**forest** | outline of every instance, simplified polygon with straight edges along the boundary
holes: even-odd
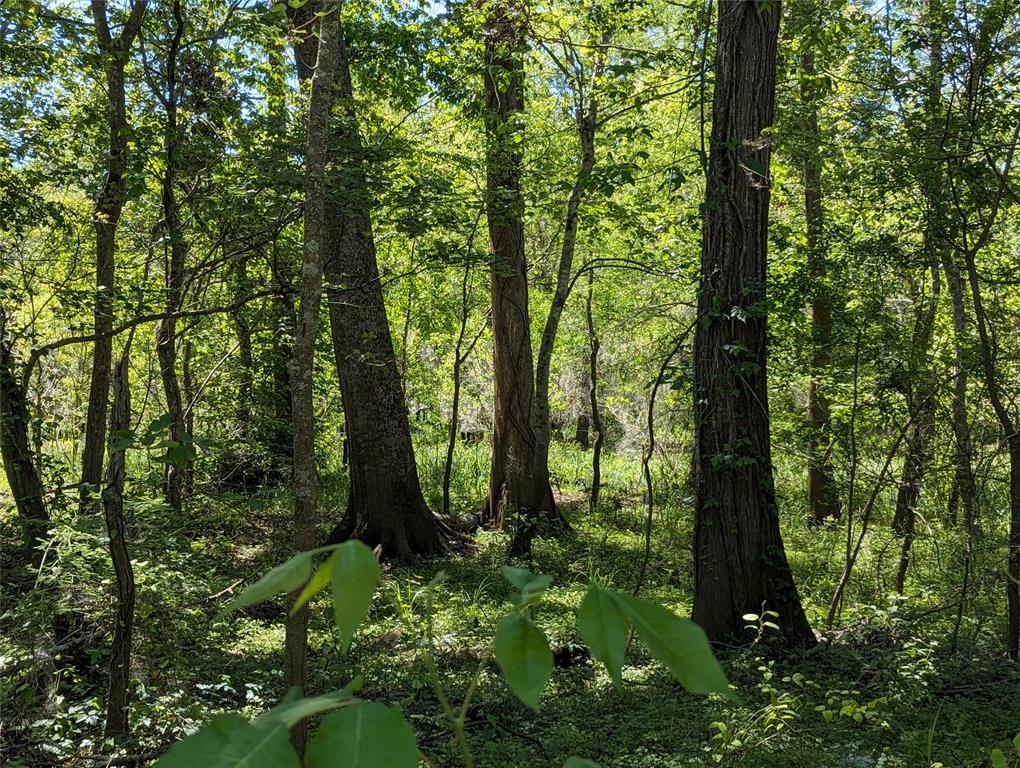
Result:
[[[1020,768],[1020,3],[1008,0],[2,0],[0,18],[0,757],[2,766],[213,768],[680,768]]]

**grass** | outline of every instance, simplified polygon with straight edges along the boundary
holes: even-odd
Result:
[[[512,697],[492,663],[486,667],[470,716],[469,735],[479,766],[560,766],[570,754],[620,768],[717,765],[821,767],[983,766],[992,747],[1006,748],[1020,725],[1020,672],[1001,657],[998,629],[1003,611],[995,584],[985,584],[962,627],[958,654],[948,654],[947,640],[956,614],[941,603],[959,587],[953,531],[921,538],[906,601],[886,597],[897,553],[878,524],[863,550],[832,647],[791,656],[775,653],[766,640],[747,649],[720,650],[720,658],[743,704],[685,693],[636,643],[631,650],[621,690],[614,688],[603,668],[583,661],[555,671],[538,716]],[[284,607],[278,600],[223,619],[217,613],[232,592],[286,558],[290,507],[286,494],[255,499],[223,496],[197,497],[184,517],[175,517],[141,485],[132,493],[132,546],[138,589],[132,753],[163,748],[221,709],[259,713],[280,697]],[[0,760],[5,766],[90,765],[87,756],[111,753],[101,736],[113,579],[99,521],[58,512],[55,538],[37,587],[4,604],[0,698],[5,734]],[[435,767],[459,764],[419,655],[423,605],[417,591],[441,568],[450,576],[438,589],[433,615],[440,672],[455,703],[491,642],[493,626],[510,607],[510,588],[499,575],[507,540],[499,534],[482,532],[470,553],[419,564],[389,566],[369,617],[348,655],[342,657],[324,598],[312,602],[310,691],[338,689],[358,674],[364,679],[363,697],[399,704],[414,723],[420,746]],[[556,445],[552,469],[575,533],[561,539],[540,539],[529,567],[556,578],[535,616],[556,647],[578,641],[573,615],[588,579],[631,590],[642,557],[644,516],[637,462],[632,456],[606,455],[604,500],[594,518],[588,516],[585,487],[590,456],[572,446]],[[690,508],[676,470],[656,465],[657,511],[646,595],[685,615],[691,604]],[[787,549],[812,622],[819,628],[842,565],[843,531],[807,529],[798,515],[797,467],[780,464],[778,481]],[[457,511],[469,511],[480,503],[488,467],[484,446],[460,446],[453,490]],[[437,503],[443,453],[427,447],[418,452],[429,501]],[[337,515],[345,492],[341,475],[324,477],[325,515]],[[17,532],[9,516],[2,521],[7,551]]]

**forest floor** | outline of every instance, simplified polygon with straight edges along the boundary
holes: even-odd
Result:
[[[940,603],[925,583],[941,568],[922,543],[909,599],[890,602],[880,573],[894,568],[888,541],[878,534],[867,544],[831,644],[792,655],[776,652],[765,638],[746,649],[720,649],[721,662],[743,703],[686,693],[635,642],[629,653],[622,689],[572,645],[579,642],[574,614],[588,579],[631,591],[643,557],[645,511],[635,487],[608,487],[596,519],[589,518],[585,495],[567,467],[560,474],[562,503],[575,531],[563,537],[538,540],[530,569],[554,576],[553,585],[533,614],[561,656],[537,716],[511,695],[492,663],[485,668],[470,714],[469,735],[478,766],[559,766],[573,754],[611,768],[731,765],[818,768],[985,766],[995,746],[1009,754],[1020,723],[1020,669],[1003,659],[993,610],[964,620],[951,654],[955,610]],[[131,505],[133,550],[138,587],[132,753],[161,750],[221,709],[261,712],[280,696],[284,606],[281,599],[222,618],[219,613],[229,596],[285,558],[290,504],[283,495],[252,498],[221,495],[197,498],[182,518],[155,501],[138,499]],[[3,721],[2,765],[94,765],[87,757],[111,752],[101,739],[111,605],[111,576],[100,520],[69,517],[55,527],[56,536],[35,589],[4,601],[0,703]],[[424,607],[420,589],[441,569],[449,576],[437,589],[433,612],[437,662],[454,706],[491,642],[493,627],[510,606],[511,588],[500,575],[506,544],[504,536],[482,532],[467,552],[428,562],[388,567],[370,615],[346,657],[339,652],[326,596],[312,602],[310,691],[337,690],[359,674],[365,683],[360,696],[401,705],[415,726],[420,747],[435,767],[459,765],[419,654]],[[659,504],[644,595],[688,615],[691,600],[690,513],[679,490]],[[787,547],[813,625],[824,627],[824,613],[841,565],[842,530],[810,531],[800,520],[783,518]],[[3,540],[11,543],[15,521],[4,515]]]

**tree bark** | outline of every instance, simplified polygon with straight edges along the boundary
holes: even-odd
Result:
[[[94,327],[95,337],[83,452],[80,490],[82,511],[90,511],[95,505],[94,493],[101,483],[112,357],[113,298],[115,287],[115,261],[117,225],[126,199],[126,175],[128,160],[128,127],[125,90],[125,68],[133,42],[141,26],[147,0],[133,0],[129,16],[119,36],[115,39],[111,36],[105,0],[91,0],[91,9],[106,82],[107,100],[107,123],[109,146],[106,175],[94,207],[93,224],[96,236]]]
[[[595,94],[589,93],[585,104],[584,93],[579,93],[575,119],[580,145],[580,160],[574,183],[568,198],[564,219],[564,229],[555,290],[543,331],[536,360],[536,378],[534,408],[535,431],[537,440],[536,465],[547,467],[551,440],[549,392],[552,355],[559,323],[568,299],[572,281],[572,268],[576,245],[580,210],[595,163],[595,134],[597,123],[598,109]],[[600,52],[592,77],[592,85],[601,76],[605,53]],[[552,521],[563,525],[567,522],[557,514]]]
[[[405,399],[382,292],[371,219],[372,198],[367,184],[365,160],[355,106],[346,42],[341,39],[336,74],[340,116],[333,128],[332,143],[339,170],[330,179],[326,208],[324,240],[324,272],[332,341],[345,418],[345,434],[349,451],[350,489],[345,515],[327,539],[331,543],[356,538],[373,547],[381,545],[384,556],[399,559],[440,553],[445,547],[443,536],[447,531],[425,503],[419,482]],[[305,80],[316,41],[305,38],[294,45],[299,79]],[[306,26],[316,10],[313,3],[289,10],[295,28]]]
[[[24,560],[27,567],[37,566],[41,551],[38,542],[46,536],[49,524],[49,517],[44,498],[44,491],[39,470],[33,458],[29,440],[29,416],[26,393],[22,390],[14,369],[14,339],[8,337],[6,327],[0,327],[0,455],[22,526],[24,539]],[[0,326],[7,324],[6,312],[0,311]]]
[[[811,376],[808,387],[808,422],[809,438],[807,444],[808,481],[810,520],[816,526],[828,520],[838,520],[841,513],[838,491],[834,481],[831,458],[830,404],[825,392],[824,380],[831,374],[831,310],[824,281],[827,271],[827,261],[824,251],[824,209],[822,196],[820,138],[816,92],[814,50],[808,49],[801,58],[801,77],[800,96],[805,115],[806,150],[803,165],[804,198],[807,250],[807,268],[811,283],[811,318],[812,340],[810,368]]]
[[[303,261],[301,280],[301,299],[291,364],[291,382],[293,425],[294,524],[293,531],[293,547],[296,552],[311,550],[315,544],[318,492],[318,480],[315,452],[315,422],[313,398],[314,351],[318,332],[322,290],[323,254],[326,248],[326,227],[325,223],[329,121],[335,97],[334,79],[339,55],[339,9],[336,3],[325,0],[318,32],[320,40],[308,106]],[[285,633],[284,688],[305,687],[307,679],[307,641],[308,607],[288,614]],[[291,739],[299,753],[303,752],[307,725],[303,721],[292,729]],[[297,592],[290,598],[296,601]]]
[[[701,277],[694,355],[695,456],[694,617],[712,640],[746,639],[744,614],[774,611],[784,642],[795,645],[813,640],[783,547],[771,460],[766,361],[767,308],[765,287],[769,196],[769,138],[762,133],[773,123],[776,57],[780,12],[779,3],[743,0],[719,4],[712,126],[703,231]]]
[[[248,439],[255,413],[252,404],[252,396],[254,385],[255,368],[252,343],[252,323],[247,308],[241,307],[232,317],[238,341],[238,352],[241,371],[238,385],[236,418],[237,422],[235,433],[238,440],[244,441]],[[239,299],[251,292],[251,282],[247,273],[246,265],[243,259],[239,259],[234,266],[235,294]]]
[[[470,251],[474,236],[473,231],[469,244],[462,284],[462,303],[460,329],[454,351],[453,386],[450,423],[444,467],[443,482],[443,503],[442,512],[444,516],[450,516],[450,489],[455,448],[459,430],[459,414],[461,389],[462,367],[475,346],[486,326],[487,322],[482,326],[468,345],[467,350],[463,349],[466,336],[466,328],[470,313],[469,298],[469,281],[471,273]]]
[[[118,365],[113,379],[114,399],[110,417],[110,443],[106,485],[102,495],[105,521],[109,542],[109,549],[115,573],[117,596],[116,612],[111,651],[109,689],[104,738],[129,736],[130,679],[135,597],[134,575],[126,539],[124,511],[125,457],[126,449],[118,446],[115,440],[119,433],[131,428],[131,413],[129,379],[129,341]]]
[[[332,340],[344,409],[350,464],[350,489],[345,517],[330,535],[331,542],[355,537],[373,547],[380,546],[385,557],[400,558],[436,554],[444,550],[443,528],[426,503],[420,486],[404,393],[382,292],[371,218],[372,199],[367,183],[364,155],[356,113],[346,44],[341,44],[338,65],[338,97],[341,103],[341,116],[334,131],[335,149],[342,171],[333,178],[328,205],[325,260],[324,264]]]
[[[970,286],[979,340],[979,351],[987,392],[1007,445],[1009,460],[1009,497],[1010,523],[1007,544],[1006,592],[1007,596],[1007,628],[1006,645],[1009,656],[1014,659],[1020,658],[1020,421],[1009,412],[1003,397],[996,368],[996,352],[987,321],[979,277],[973,252],[967,252],[965,256],[968,281]]]
[[[541,518],[557,514],[547,466],[547,450],[543,453],[536,424],[535,380],[528,305],[527,267],[524,250],[523,201],[521,193],[521,114],[523,110],[523,88],[524,10],[513,0],[488,5],[485,23],[485,67],[484,74],[487,183],[486,208],[491,265],[494,389],[494,427],[489,489],[482,520],[498,528],[511,528],[510,555],[528,555]]]
[[[916,525],[916,508],[930,456],[930,442],[934,426],[935,400],[932,396],[931,372],[928,358],[941,289],[940,266],[947,241],[944,235],[945,213],[942,196],[944,175],[940,163],[931,163],[922,168],[921,189],[925,202],[923,240],[922,247],[931,276],[932,294],[926,303],[919,303],[904,385],[910,410],[918,414],[908,440],[892,527],[895,534],[903,537],[900,562],[896,583],[897,594],[902,594]],[[927,16],[932,35],[929,47],[929,65],[925,102],[925,130],[921,140],[930,157],[939,157],[939,120],[942,73],[941,50],[941,16],[938,0],[929,0]]]
[[[952,409],[952,428],[954,436],[954,450],[953,454],[954,472],[953,490],[948,517],[951,524],[955,524],[957,507],[962,508],[965,528],[972,532],[977,522],[977,495],[972,463],[973,453],[970,438],[970,426],[967,401],[968,379],[967,353],[968,323],[964,301],[963,287],[959,266],[953,259],[948,249],[943,249],[943,268],[950,293],[953,321],[954,351],[956,370],[953,382]]]
[[[179,140],[178,116],[177,59],[184,31],[184,21],[180,1],[174,0],[172,7],[174,24],[166,59],[165,94],[159,94],[165,106],[164,149],[165,168],[161,181],[161,198],[164,230],[169,249],[165,265],[165,310],[168,316],[156,325],[156,349],[169,419],[169,439],[180,444],[185,433],[184,408],[176,366],[176,314],[182,307],[187,253],[176,192],[177,152]],[[183,467],[169,461],[165,467],[163,487],[165,500],[173,510],[180,511],[183,501],[184,478],[187,472],[187,461]]]
[[[588,286],[585,309],[589,348],[589,392],[589,406],[591,417],[591,427],[596,435],[592,447],[592,483],[589,501],[589,511],[592,516],[597,510],[601,486],[601,457],[605,436],[599,401],[598,384],[599,373],[598,366],[598,358],[600,350],[600,340],[595,329],[592,305],[594,286],[594,268],[588,272]]]

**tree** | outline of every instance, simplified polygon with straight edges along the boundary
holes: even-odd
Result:
[[[345,436],[349,447],[350,485],[345,514],[327,538],[331,544],[354,537],[374,547],[381,546],[386,557],[401,558],[442,552],[446,529],[428,507],[421,490],[398,363],[394,351],[378,267],[372,224],[372,200],[366,173],[366,152],[362,145],[349,62],[350,50],[342,26],[335,83],[339,114],[331,130],[331,150],[337,164],[329,179],[323,247],[323,266],[333,348],[345,419]],[[308,65],[316,46],[307,37],[294,45],[300,80],[309,79]],[[307,28],[316,10],[309,4],[289,11],[296,30]]]
[[[744,632],[744,614],[774,611],[785,642],[793,644],[813,639],[787,560],[780,532],[771,456],[766,363],[767,310],[765,285],[769,190],[770,128],[773,120],[776,57],[780,12],[778,3],[741,0],[719,4],[710,154],[703,215],[701,278],[694,346],[695,444],[693,462],[695,506],[693,618],[713,640],[739,638]]]
[[[132,0],[129,14],[119,35],[112,37],[105,0],[91,0],[91,8],[106,84],[107,108],[108,154],[105,179],[95,202],[93,222],[96,238],[94,325],[95,338],[81,474],[81,500],[84,507],[90,506],[92,493],[99,487],[102,473],[112,358],[113,300],[115,288],[115,263],[117,226],[127,197],[125,174],[128,168],[128,122],[125,89],[125,69],[133,43],[139,32],[148,0]]]
[[[807,269],[811,282],[810,310],[812,337],[807,413],[809,436],[807,445],[808,484],[810,521],[816,525],[840,517],[840,503],[833,475],[830,403],[825,391],[825,379],[831,374],[832,314],[826,282],[827,270],[822,182],[821,138],[818,121],[818,104],[821,88],[815,62],[816,54],[813,38],[818,32],[815,26],[818,6],[813,2],[807,4],[808,13],[803,33],[807,39],[800,57],[800,99],[804,114],[805,147],[803,161],[803,178]]]
[[[510,551],[512,556],[528,554],[541,517],[555,515],[555,503],[550,486],[548,464],[539,450],[534,411],[535,403],[535,380],[528,305],[527,265],[524,250],[523,200],[521,193],[521,114],[523,110],[523,89],[524,9],[514,0],[495,0],[485,6],[485,58],[484,71],[486,151],[486,207],[491,263],[494,393],[492,461],[484,520],[497,527],[510,527],[512,536]]]
[[[179,91],[178,60],[185,29],[183,11],[180,0],[173,0],[171,7],[172,23],[164,65],[163,84],[152,84],[153,93],[165,109],[163,142],[164,168],[160,180],[162,217],[167,253],[165,260],[165,311],[168,316],[156,325],[156,348],[167,411],[170,418],[169,438],[179,444],[185,433],[184,405],[177,370],[177,323],[175,315],[182,307],[188,249],[184,234],[176,186],[181,137],[178,122]],[[164,495],[171,508],[180,511],[183,500],[185,463],[167,462],[164,475]]]
[[[124,490],[126,470],[126,450],[125,437],[131,426],[131,408],[129,374],[131,337],[130,335],[113,377],[114,400],[110,415],[110,443],[108,447],[109,456],[106,485],[102,493],[104,516],[108,539],[108,545],[115,574],[117,599],[111,648],[109,686],[104,736],[109,737],[124,737],[129,735],[129,716],[131,664],[136,587],[130,552],[127,545],[124,509]]]
[[[314,351],[319,327],[322,286],[323,256],[326,246],[326,214],[329,120],[335,97],[334,83],[340,49],[339,6],[331,0],[325,0],[318,26],[319,43],[308,105],[303,260],[301,276],[301,296],[290,370],[294,440],[293,447],[294,506],[293,548],[297,553],[314,548],[318,498],[318,476],[315,451],[316,430],[313,397]],[[284,688],[304,687],[306,683],[308,607],[303,605],[299,610],[289,612],[286,626],[284,678]],[[292,740],[300,753],[303,749],[305,738],[304,726],[297,726],[292,733]]]
[[[34,461],[29,441],[29,416],[25,393],[17,376],[14,364],[14,334],[8,330],[9,317],[6,308],[0,309],[0,455],[24,533],[25,564],[30,564],[37,560],[38,542],[47,532],[49,516],[44,499],[44,490],[38,467]]]

